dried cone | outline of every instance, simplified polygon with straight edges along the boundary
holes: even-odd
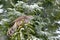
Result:
[[[19,26],[21,26],[24,22],[24,24],[29,23],[32,18],[33,20],[33,16],[22,16],[13,21],[14,23],[14,25],[9,29],[8,30],[7,34],[8,36],[12,36]]]

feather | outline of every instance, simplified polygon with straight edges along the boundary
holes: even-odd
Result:
[[[33,20],[33,16],[22,16],[13,21],[14,25],[9,29],[8,30],[7,34],[8,36],[12,36],[19,26],[23,26],[21,25],[24,24],[29,23],[32,18]]]

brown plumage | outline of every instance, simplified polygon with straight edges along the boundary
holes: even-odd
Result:
[[[24,24],[29,23],[32,18],[33,20],[33,16],[28,16],[24,15],[26,16],[21,16],[12,22],[15,24],[9,29],[8,30],[7,34],[8,36],[12,36],[19,26],[23,26],[21,25]]]

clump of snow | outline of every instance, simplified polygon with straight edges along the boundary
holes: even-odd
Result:
[[[0,8],[4,7],[2,6],[4,5],[0,5]]]
[[[2,19],[2,21],[10,22],[9,21],[11,20],[7,19]]]
[[[0,25],[4,24],[3,23],[3,21],[0,21]]]
[[[56,22],[59,24],[60,24],[60,21]]]
[[[57,36],[60,37],[60,35]]]
[[[3,13],[4,10],[2,9],[0,9],[0,13]]]
[[[29,8],[29,5],[25,4],[23,4],[23,8]]]
[[[43,9],[43,7],[39,7],[38,4],[29,5],[25,4],[24,3],[22,7],[28,9],[27,11],[30,10],[31,11],[35,9],[39,10],[42,9]]]
[[[52,36],[47,39],[53,40],[54,39],[58,39],[60,37],[56,36]]]
[[[60,24],[60,21],[56,21],[54,22]]]
[[[22,1],[16,1],[19,3],[25,3]]]
[[[45,9],[43,7],[39,7],[41,9]]]
[[[25,3],[22,1],[16,1],[18,2],[15,6],[21,5]]]
[[[39,10],[44,9],[43,7],[39,7],[38,4],[34,3],[35,4],[27,5],[29,4],[22,2],[24,1],[18,1],[18,3],[14,6],[19,7],[21,7],[28,11],[33,11],[35,9]]]
[[[53,33],[58,34],[60,34],[60,30],[58,29]]]
[[[29,8],[27,9],[32,10],[36,8],[40,8],[39,7],[37,4],[29,5],[25,4],[24,3],[23,8]]]
[[[36,4],[32,5],[30,5],[30,9],[38,8],[39,6]]]
[[[60,31],[56,31],[56,33],[60,34]]]

